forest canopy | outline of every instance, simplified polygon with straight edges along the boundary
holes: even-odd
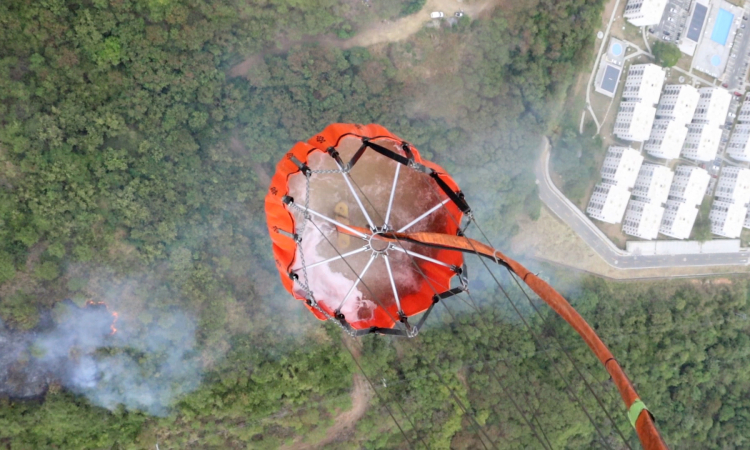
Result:
[[[573,177],[591,168],[574,163],[593,141],[559,126],[566,90],[589,57],[602,8],[601,1],[536,1],[421,32],[405,41],[367,48],[347,47],[343,40],[375,22],[411,12],[419,2],[387,2],[371,6],[324,0],[262,5],[229,1],[10,1],[0,3],[0,278],[0,334],[22,350],[0,374],[7,381],[0,395],[0,445],[24,448],[99,448],[186,447],[198,442],[207,448],[274,448],[297,439],[319,442],[339,412],[348,409],[358,361],[379,387],[365,416],[338,447],[399,448],[408,446],[384,406],[400,404],[395,414],[409,439],[425,440],[429,448],[475,448],[480,444],[471,424],[475,419],[491,438],[511,448],[533,448],[538,441],[503,394],[512,390],[528,414],[533,412],[553,447],[586,448],[598,445],[597,431],[551,369],[553,364],[573,380],[577,371],[551,344],[537,344],[514,316],[494,302],[499,295],[487,279],[475,290],[480,312],[453,304],[416,340],[401,342],[371,336],[349,355],[338,328],[315,322],[279,288],[265,228],[262,203],[275,162],[298,140],[304,140],[331,122],[381,123],[454,174],[496,244],[513,235],[518,214],[533,214],[540,208],[531,167],[539,153],[542,135],[555,128],[564,151],[557,162]],[[746,447],[746,343],[747,287],[744,281],[617,284],[585,277],[568,295],[608,342],[658,418],[667,441],[676,447]],[[610,382],[574,335],[550,315],[529,320],[541,335],[560,334],[617,421],[611,424],[580,381],[571,385],[609,437],[618,429],[634,444],[634,438]],[[96,380],[43,375],[37,385],[23,384],[23,375],[58,365],[57,348],[44,343],[87,330],[69,325],[82,317],[108,317],[113,310],[120,315],[95,350],[74,346],[61,357],[78,375],[90,363],[117,369]],[[444,373],[446,390],[433,376]],[[472,407],[463,412],[454,398]],[[232,76],[239,63],[246,70]]]

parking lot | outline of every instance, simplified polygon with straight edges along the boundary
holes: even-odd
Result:
[[[649,28],[649,32],[659,39],[670,42],[674,42],[680,39],[688,17],[688,10],[690,6],[691,0],[670,0],[667,5],[664,12],[660,23]]]
[[[724,74],[722,78],[723,86],[730,90],[743,90],[745,78],[750,60],[750,21],[748,21],[748,9],[746,6],[744,15],[739,29],[735,38],[729,59]]]

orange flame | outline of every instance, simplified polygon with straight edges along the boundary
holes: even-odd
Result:
[[[111,331],[110,336],[115,334],[118,331],[115,325],[119,317],[119,313],[117,311],[113,311],[111,314],[113,318],[112,324],[110,326]],[[86,301],[86,306],[97,305],[103,305],[109,313],[109,307],[105,302],[101,301],[97,302],[90,300]]]

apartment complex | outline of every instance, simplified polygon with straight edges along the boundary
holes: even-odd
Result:
[[[665,74],[662,68],[654,64],[635,64],[630,66],[623,93],[623,99],[621,103],[615,120],[614,133],[621,139],[641,142],[648,139],[653,125],[656,112],[654,105],[658,102],[660,92],[664,82]]]
[[[627,101],[654,105],[658,103],[666,74],[662,68],[655,64],[648,63],[646,64],[634,64],[630,66],[623,91],[622,96],[622,101]]]
[[[688,133],[683,146],[682,155],[687,158],[699,161],[711,161],[716,157],[722,133],[720,126],[726,118],[731,100],[731,94],[724,89],[710,87],[699,89],[699,99],[693,116],[692,123],[688,125]]]
[[[644,163],[641,167],[636,180],[632,193],[637,200],[661,205],[667,201],[674,174],[668,167],[649,163]]]
[[[676,167],[671,187],[670,188],[668,199],[697,206],[701,204],[710,180],[710,176],[706,170],[693,166],[680,165]]]
[[[615,121],[613,133],[620,138],[626,140],[640,142],[647,140],[650,134],[650,130],[653,125],[656,110],[653,106],[642,103],[632,102],[621,102],[619,108]]]
[[[681,153],[686,158],[698,161],[712,161],[716,156],[721,138],[722,130],[716,125],[708,123],[692,123],[687,125],[688,131]]]
[[[629,235],[650,240],[656,238],[659,232],[660,226],[665,209],[659,204],[651,203],[633,199],[628,204],[623,221],[623,232]]]
[[[711,224],[712,233],[729,238],[737,238],[740,234],[748,212],[748,203],[750,203],[750,169],[735,167],[725,167],[722,171],[715,190],[715,199],[709,217]]]
[[[669,119],[685,125],[691,121],[693,117],[700,98],[700,94],[698,90],[692,86],[683,84],[681,85],[669,85],[665,86],[658,104],[656,115],[657,119]]]
[[[686,125],[691,121],[699,100],[699,91],[690,85],[666,85],[658,104],[654,123],[648,141],[644,144],[644,149],[653,156],[665,159],[673,159],[678,158],[688,132]]]
[[[749,102],[747,97],[741,107],[739,112],[737,116],[738,121],[742,123],[750,123],[750,100]]]
[[[698,208],[694,205],[671,199],[666,202],[663,216],[659,231],[661,234],[678,239],[687,239],[690,235],[692,229],[698,213]]]
[[[716,199],[713,204],[709,216],[711,223],[711,233],[729,238],[738,238],[741,232],[748,208],[742,205],[728,202]]]
[[[675,120],[667,119],[656,119],[653,123],[649,138],[644,145],[644,149],[651,155],[658,158],[667,159],[673,159],[678,158],[685,142],[688,131],[686,124],[682,124]]]
[[[621,221],[631,194],[626,188],[612,184],[599,183],[595,187],[588,205],[586,211],[591,217],[604,222],[615,224]]]
[[[608,149],[601,171],[601,175],[604,183],[617,185],[626,188],[632,188],[635,184],[640,168],[644,158],[639,151],[634,149],[625,147],[612,146]]]
[[[699,100],[695,110],[692,123],[701,123],[712,124],[718,126],[722,124],[726,118],[731,100],[731,94],[725,89],[714,87],[708,87],[699,89]]]
[[[632,192],[634,197],[628,205],[623,222],[623,233],[645,239],[655,239],[658,235],[660,226],[665,209],[662,205],[667,199],[673,174],[669,167],[648,163],[641,166]]]
[[[681,165],[676,167],[659,231],[664,235],[679,239],[688,239],[698,213],[698,206],[702,201],[709,183],[710,176],[706,170],[697,167]]]
[[[727,147],[727,152],[730,157],[740,161],[750,162],[750,102],[747,97],[742,105],[737,117],[739,123],[735,125]]]
[[[625,8],[624,17],[632,24],[638,27],[653,25],[657,24],[660,22],[664,9],[667,4],[667,0],[629,0]]]
[[[738,123],[734,128],[727,147],[727,154],[734,159],[741,161],[750,162],[750,123]]]
[[[750,169],[737,167],[730,167],[728,166],[723,168],[714,193],[716,198],[731,203],[746,205],[750,202]]]

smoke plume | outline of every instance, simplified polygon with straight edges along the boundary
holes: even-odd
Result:
[[[139,327],[108,310],[104,304],[90,304],[81,309],[68,301],[59,303],[53,311],[53,324],[44,331],[29,333],[12,333],[0,324],[0,395],[23,398],[41,395],[51,382],[58,382],[71,391],[84,395],[94,404],[112,410],[122,405],[129,410],[139,410],[154,415],[165,415],[178,396],[197,388],[202,370],[195,349],[195,322],[181,311],[168,311],[153,319],[148,327]]]

